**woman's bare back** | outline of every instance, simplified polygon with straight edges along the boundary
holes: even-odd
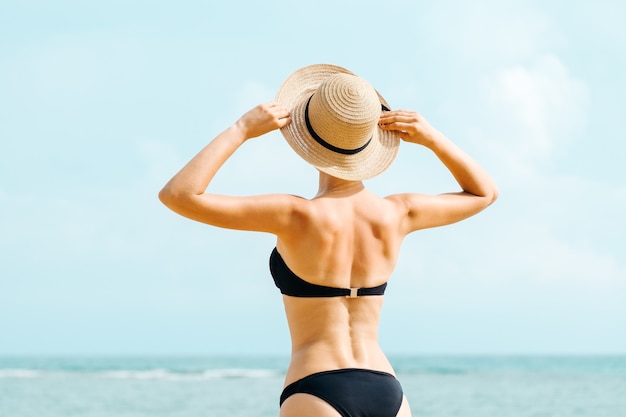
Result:
[[[324,194],[311,200],[304,200],[294,216],[293,225],[287,234],[278,236],[277,248],[292,271],[305,280],[316,284],[337,287],[372,287],[387,281],[394,268],[403,236],[401,232],[402,213],[397,204],[389,200],[377,196],[362,187],[359,182],[358,191],[345,195]]]
[[[279,236],[277,248],[289,269],[304,280],[313,284],[339,288],[353,288],[374,287],[387,282],[395,266],[402,237],[400,232],[401,214],[398,204],[374,195],[358,184],[356,190],[322,194],[309,201],[303,200],[297,214],[294,226],[286,236]],[[285,382],[293,381],[312,373],[330,369],[355,368],[376,369],[392,373],[393,371],[378,344],[378,325],[383,296],[307,298],[283,296],[292,339],[292,362]]]

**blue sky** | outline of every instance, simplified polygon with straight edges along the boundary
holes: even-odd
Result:
[[[266,266],[274,241],[272,236],[215,229],[178,217],[157,202],[158,189],[203,145],[256,103],[272,100],[281,81],[296,68],[317,62],[343,65],[370,81],[394,108],[416,109],[490,170],[500,187],[500,199],[482,214],[459,224],[409,235],[388,290],[380,335],[382,347],[391,353],[564,353],[569,354],[626,353],[626,172],[624,166],[626,140],[626,3],[615,1],[410,1],[231,1],[227,2],[41,1],[2,1],[0,16],[0,354],[194,354],[237,353],[288,354],[289,340],[280,297]],[[275,192],[314,196],[317,174],[291,151],[279,134],[275,133],[245,144],[216,177],[212,191],[241,195]],[[366,184],[380,195],[409,191],[436,193],[457,190],[450,176],[426,149],[404,144],[394,166]]]

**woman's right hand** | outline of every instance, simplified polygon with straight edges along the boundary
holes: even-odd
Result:
[[[275,102],[269,102],[258,105],[247,112],[234,124],[242,133],[246,140],[263,135],[273,130],[281,128],[291,122],[289,111],[283,106]]]
[[[397,132],[401,139],[405,141],[422,145],[430,148],[439,132],[431,126],[425,118],[415,111],[399,110],[393,110],[391,111],[383,111],[379,121],[379,127],[384,130]]]

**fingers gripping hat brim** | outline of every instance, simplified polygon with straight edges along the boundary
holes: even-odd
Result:
[[[307,105],[311,97],[326,80],[336,74],[343,74],[356,75],[346,69],[338,66],[326,64],[315,64],[300,69],[291,74],[280,87],[276,96],[276,101],[284,106],[291,112],[291,124],[281,128],[281,132],[293,150],[306,161],[318,169],[336,177],[348,180],[361,180],[371,178],[381,173],[391,165],[397,155],[399,147],[399,138],[394,133],[380,129],[377,124],[373,131],[370,143],[362,150],[353,154],[347,154],[336,152],[321,144],[313,136],[307,127],[305,116]],[[388,109],[388,104],[380,94],[376,92],[382,106]]]

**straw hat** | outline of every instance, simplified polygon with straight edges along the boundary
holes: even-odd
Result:
[[[378,123],[382,109],[389,110],[387,102],[368,82],[342,67],[325,64],[316,64],[299,69],[287,77],[279,89],[275,100],[290,110],[292,122],[280,130],[289,144],[302,158],[321,171],[336,177],[348,180],[361,180],[376,176],[389,167],[397,155],[399,147],[399,138],[394,133],[380,129]]]

